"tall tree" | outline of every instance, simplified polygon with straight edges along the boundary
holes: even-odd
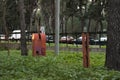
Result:
[[[15,0],[1,0],[0,3],[0,26],[1,28],[0,32],[5,34],[8,29],[9,32],[13,30],[13,26],[15,29],[18,29],[18,12],[17,5]],[[4,23],[6,24],[6,30],[3,28],[5,28],[2,23]],[[5,21],[1,18],[5,17]],[[5,15],[2,14],[6,13],[5,14]],[[14,16],[13,14],[14,12]],[[4,21],[5,22],[3,22],[3,21]]]
[[[7,36],[5,38],[8,42],[9,45],[8,34],[9,34],[8,31],[6,23],[6,1],[7,0],[3,1],[4,6],[3,7],[3,24],[5,32],[5,36]],[[6,47],[8,51],[8,56],[9,54],[9,46],[7,45]]]
[[[26,26],[25,19],[25,13],[24,0],[19,0],[19,9],[20,17],[20,21],[21,35],[21,55],[28,55],[27,50],[26,38],[26,34],[25,30]]]
[[[105,64],[107,68],[116,70],[120,70],[120,0],[108,0],[108,6],[107,4],[108,8],[107,6],[108,16],[108,31],[107,29],[108,37],[108,42],[106,52],[106,62]]]
[[[25,7],[26,11],[25,16],[26,25],[26,29],[29,31],[32,26],[33,18],[34,17],[33,14],[34,9],[37,7],[37,0],[24,0]]]

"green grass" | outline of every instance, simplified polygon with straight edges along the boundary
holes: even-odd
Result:
[[[59,46],[62,47],[77,48],[82,48],[82,45],[80,43],[79,45],[73,44],[60,43]],[[90,48],[100,48],[100,46],[98,45],[89,45]],[[46,43],[46,46],[49,46],[54,47],[56,45],[53,43]],[[17,44],[15,43],[20,44],[20,42],[19,41],[15,42],[17,41],[9,41],[9,43],[15,44]],[[106,46],[104,45],[102,45],[101,48],[106,48]],[[30,42],[28,42],[26,43],[31,45],[33,43]],[[8,43],[5,41],[1,41],[1,43]]]
[[[60,47],[64,47],[77,48],[82,48],[82,45],[80,43],[79,45],[71,44],[60,43],[59,45]],[[90,48],[100,48],[100,46],[98,45],[89,45]],[[56,45],[53,43],[46,43],[47,46],[51,46],[52,47]],[[106,46],[105,45],[101,45],[101,48],[106,48]]]
[[[105,54],[103,53],[90,53],[90,68],[83,68],[82,63],[82,53],[72,52],[67,51],[65,52],[60,52],[59,56],[54,55],[54,52],[52,51],[47,51],[47,55],[44,57],[36,56],[38,57],[33,57],[31,51],[29,51],[29,56],[22,56],[20,55],[20,51],[14,50],[12,50],[10,56],[7,55],[7,51],[0,51],[0,80],[120,80],[120,72],[115,71],[111,70],[108,71],[104,66],[105,58]]]

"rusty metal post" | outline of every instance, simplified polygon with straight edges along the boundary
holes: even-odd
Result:
[[[90,66],[90,62],[89,51],[89,34],[87,33],[82,33],[82,44],[83,56],[83,65],[86,69],[87,68]]]

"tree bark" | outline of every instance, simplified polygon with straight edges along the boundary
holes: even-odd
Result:
[[[9,46],[9,41],[8,37],[9,35],[7,26],[6,21],[6,1],[3,1],[3,5],[4,3],[3,8],[3,24],[5,32],[5,40],[7,41],[6,46],[8,53],[8,55],[10,55]],[[7,46],[7,44],[8,44],[8,45]]]
[[[55,0],[51,0],[51,4],[52,16],[51,15],[52,19],[51,26],[53,30],[53,33],[55,33]]]
[[[19,0],[19,9],[20,17],[20,21],[21,35],[21,55],[26,56],[24,55],[28,55],[27,50],[26,38],[26,34],[25,30],[26,26],[25,19],[25,13],[24,4],[24,0]]]
[[[71,23],[72,31],[70,33],[72,32],[73,34],[74,28],[74,15],[72,15],[71,18]]]
[[[120,70],[120,5],[119,7],[120,3],[120,0],[108,0],[108,9],[107,7],[108,11],[108,28],[107,32],[108,36],[108,40],[106,52],[106,59],[105,66],[109,69]]]

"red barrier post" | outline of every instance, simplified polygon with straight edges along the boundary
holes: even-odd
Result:
[[[43,33],[37,34],[39,33],[33,33],[32,36],[32,50],[33,56],[45,56],[46,54],[46,35]]]

